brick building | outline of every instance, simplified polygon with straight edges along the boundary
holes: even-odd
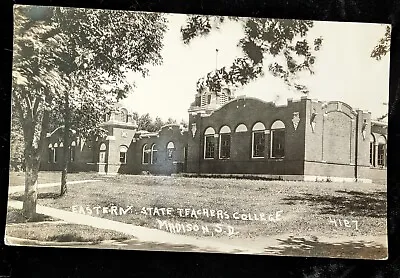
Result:
[[[166,125],[157,132],[140,131],[126,109],[122,108],[104,119],[103,127],[108,130],[108,137],[86,142],[77,137],[71,146],[71,170],[82,171],[94,170],[107,174],[124,173],[133,174],[146,173],[157,174],[188,173],[210,175],[257,175],[276,179],[317,181],[315,180],[365,181],[386,179],[386,151],[387,123],[372,121],[370,112],[354,109],[341,101],[334,101],[325,103],[304,97],[296,101],[289,99],[286,105],[278,106],[273,103],[245,96],[235,98],[227,88],[220,93],[204,92],[196,94],[194,103],[189,107],[189,124],[188,129],[178,125]],[[60,137],[56,131],[48,137],[48,147],[43,155],[42,170],[59,170],[62,154]]]

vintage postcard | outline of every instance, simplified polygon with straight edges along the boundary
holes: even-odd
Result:
[[[8,209],[5,242],[10,245],[202,252],[266,255],[378,259],[387,259],[387,123],[389,80],[390,25],[379,24],[326,22],[284,19],[247,18],[31,6],[14,6],[14,29],[11,151]]]

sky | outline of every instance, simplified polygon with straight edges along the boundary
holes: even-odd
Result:
[[[385,26],[381,24],[359,23],[315,22],[314,26],[309,32],[308,37],[313,38],[323,36],[323,44],[321,50],[317,52],[317,58],[314,68],[315,74],[302,73],[299,77],[299,82],[308,86],[310,92],[308,97],[322,101],[332,101],[337,100],[345,102],[355,108],[371,111],[373,119],[386,113],[389,90],[389,54],[379,61],[370,57],[371,51],[385,32]],[[188,118],[188,109],[195,97],[197,80],[216,68],[216,63],[218,67],[230,66],[235,58],[243,56],[241,50],[236,46],[243,33],[240,23],[227,21],[219,30],[213,31],[206,37],[195,38],[189,45],[184,45],[181,39],[180,28],[185,23],[186,15],[170,14],[168,28],[164,38],[164,47],[161,53],[164,62],[161,66],[149,67],[150,71],[149,76],[142,78],[133,73],[128,76],[131,81],[135,82],[136,88],[123,103],[129,110],[143,114],[148,113],[154,118],[158,116],[165,120],[170,117],[179,121]],[[274,101],[279,105],[286,104],[288,98],[299,99],[302,93],[289,88],[278,78],[271,76],[266,68],[265,76],[241,88],[235,92],[235,96],[244,95],[254,97],[267,101]],[[215,49],[219,49],[217,58]]]

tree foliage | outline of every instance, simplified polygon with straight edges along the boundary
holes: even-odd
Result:
[[[26,170],[24,212],[31,216],[35,211],[37,193],[36,189],[37,177],[43,145],[50,124],[56,126],[66,121],[66,106],[71,116],[70,126],[82,135],[89,135],[97,132],[101,117],[105,112],[111,109],[116,101],[125,97],[131,91],[134,84],[127,82],[126,73],[132,71],[140,73],[144,76],[148,75],[147,65],[158,65],[162,63],[161,51],[163,36],[166,29],[166,20],[162,14],[143,13],[50,7],[16,6],[14,10],[14,50],[13,73],[13,116],[18,118],[24,134],[24,159]]]
[[[135,113],[132,113],[132,118],[136,121],[138,126],[138,130],[144,130],[150,132],[156,132],[160,130],[163,126],[171,124],[177,124],[177,120],[173,119],[174,118],[169,118],[164,122],[161,118],[157,116],[153,121],[153,119],[149,113],[144,114],[140,116],[137,112],[133,112]],[[187,127],[187,123],[186,126],[185,125],[183,119],[181,123],[182,127]]]
[[[390,49],[391,39],[391,27],[388,25],[386,28],[385,34],[383,36],[378,42],[377,44],[374,48],[371,53],[371,57],[377,59],[375,60],[380,60],[389,53]]]
[[[379,61],[380,60],[390,52],[391,38],[391,28],[388,24],[388,26],[386,26],[385,32],[382,38],[380,39],[371,52],[371,57]],[[376,120],[381,121],[388,117],[389,111],[376,118]],[[398,91],[400,88],[400,82],[399,80],[398,87]],[[384,103],[384,105],[388,105],[386,104]]]
[[[281,78],[287,85],[296,89],[304,93],[308,93],[308,89],[296,80],[299,72],[307,71],[313,75],[313,65],[316,60],[315,54],[321,47],[323,38],[319,37],[311,40],[306,36],[313,26],[313,21],[297,20],[251,18],[245,18],[192,15],[187,18],[186,24],[181,29],[182,40],[185,44],[189,44],[196,37],[206,36],[214,29],[219,29],[225,21],[230,20],[240,22],[244,32],[244,37],[239,40],[238,45],[243,51],[243,57],[237,57],[229,67],[223,67],[210,72],[204,77],[200,78],[197,83],[197,89],[199,92],[205,89],[212,91],[220,91],[223,86],[235,88],[245,85],[254,80],[265,75],[264,68],[268,68],[273,76]],[[278,58],[283,57],[283,62]]]

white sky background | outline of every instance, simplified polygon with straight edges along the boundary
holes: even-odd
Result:
[[[323,37],[323,42],[321,50],[317,52],[317,59],[314,67],[315,75],[305,73],[299,76],[300,83],[307,85],[310,91],[309,97],[323,101],[339,100],[347,103],[353,107],[371,111],[373,119],[386,113],[388,107],[382,103],[388,103],[389,85],[389,54],[379,61],[370,57],[371,51],[385,32],[385,26],[380,24],[324,22],[315,22],[314,26],[309,33],[310,38]],[[219,31],[213,31],[206,37],[195,38],[189,45],[184,45],[181,38],[180,28],[185,23],[186,15],[168,15],[169,23],[169,29],[165,35],[162,53],[163,59],[163,65],[150,68],[150,75],[144,79],[133,74],[129,78],[137,84],[133,94],[123,101],[127,108],[140,114],[148,113],[154,118],[158,116],[165,120],[170,117],[179,121],[188,117],[187,111],[196,93],[196,81],[216,68],[216,48],[219,48],[218,59],[218,67],[230,66],[234,59],[241,55],[241,49],[236,46],[243,33],[239,22],[226,22]],[[302,96],[300,92],[290,89],[278,78],[272,76],[266,68],[266,75],[238,90],[235,94],[256,97],[266,101],[274,101],[278,104],[285,104],[288,98],[298,99]]]

